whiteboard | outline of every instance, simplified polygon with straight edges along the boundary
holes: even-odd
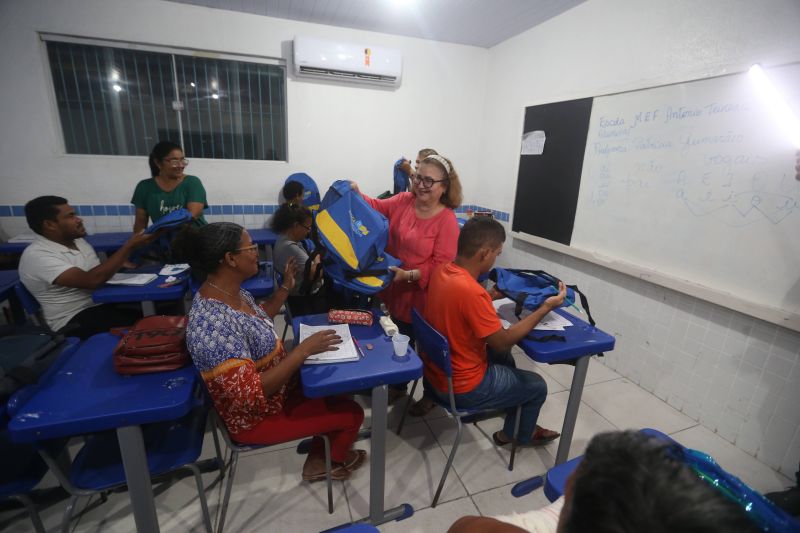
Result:
[[[657,279],[673,281],[664,284],[721,304],[736,302],[753,305],[728,305],[739,310],[778,310],[770,313],[750,313],[797,330],[800,314],[800,183],[795,178],[795,147],[778,126],[746,74],[740,74],[594,98],[570,247],[586,252],[585,257],[604,257],[607,264],[620,263]],[[793,108],[800,111],[800,64],[767,70]]]

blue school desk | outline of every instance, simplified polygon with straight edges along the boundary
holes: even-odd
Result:
[[[263,245],[273,246],[277,240],[277,236],[271,229],[265,228],[261,228],[257,229],[247,229],[247,230],[254,244]]]
[[[86,239],[88,243],[92,245],[97,252],[113,252],[121,248],[133,234],[132,232],[112,232],[108,233],[98,233],[90,235],[87,235]]]
[[[109,233],[99,233],[88,235],[84,239],[98,252],[112,252],[117,250],[122,247],[127,240],[132,236],[132,232],[111,232]],[[21,254],[31,242],[7,242],[0,244],[0,253],[13,254]]]
[[[164,301],[181,300],[188,288],[188,271],[175,276],[179,281],[172,285],[164,287],[167,276],[159,276],[148,284],[141,286],[113,285],[104,284],[93,291],[92,296],[93,301],[97,303],[122,303],[141,302],[143,316],[150,316],[155,314],[155,301]],[[162,268],[161,264],[135,270],[139,273],[156,273]]]
[[[407,361],[399,362],[394,359],[391,339],[385,335],[378,322],[380,315],[376,314],[372,327],[350,325],[351,335],[359,342],[365,356],[356,362],[307,365],[301,366],[301,379],[304,393],[308,398],[322,397],[372,388],[372,424],[370,470],[370,515],[364,521],[376,526],[394,520],[400,520],[411,516],[413,509],[408,503],[389,510],[384,509],[385,452],[388,400],[388,390],[387,385],[415,380],[422,376],[423,364],[412,348]],[[328,325],[327,314],[299,316],[292,320],[294,338],[299,339],[299,327],[301,323],[312,325]],[[373,346],[372,350],[366,349],[367,342]]]
[[[556,466],[567,460],[589,364],[590,356],[599,353],[614,350],[615,338],[562,309],[558,309],[554,311],[571,321],[574,325],[567,327],[562,331],[544,331],[534,330],[518,344],[529,357],[539,363],[553,364],[574,363],[575,368],[555,462]],[[553,340],[538,342],[532,339],[545,337],[552,334],[563,336],[565,340]]]
[[[98,233],[87,235],[84,239],[98,252],[113,252],[121,248],[128,239],[132,236],[132,232],[110,232],[106,233]],[[277,239],[277,235],[270,229],[264,228],[259,229],[247,229],[254,243],[261,245],[266,245],[273,246]],[[31,242],[7,242],[0,244],[0,253],[9,254],[21,254]]]
[[[16,413],[7,426],[14,441],[31,442],[54,438],[75,436],[105,430],[116,430],[136,525],[139,532],[159,532],[151,483],[140,425],[177,419],[187,414],[194,404],[195,370],[191,365],[175,371],[133,376],[121,376],[115,372],[111,355],[120,337],[110,334],[99,334],[88,339],[73,354],[63,356],[48,371],[36,386],[35,392]]]

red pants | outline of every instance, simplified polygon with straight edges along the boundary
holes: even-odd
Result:
[[[281,413],[267,417],[251,429],[231,436],[235,441],[244,444],[276,444],[311,436],[325,434],[330,440],[332,461],[344,462],[351,447],[356,438],[364,417],[361,406],[349,398],[337,397],[310,399],[305,398],[300,390],[296,389],[288,397]],[[324,452],[324,444],[322,438],[314,437],[310,452],[322,456]]]

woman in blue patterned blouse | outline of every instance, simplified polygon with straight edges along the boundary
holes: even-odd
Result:
[[[304,360],[311,355],[335,348],[342,340],[331,330],[315,333],[287,353],[275,330],[273,319],[293,287],[298,268],[294,260],[287,263],[283,283],[266,302],[258,306],[251,295],[241,288],[241,283],[258,272],[258,251],[247,231],[234,223],[214,223],[199,228],[187,227],[177,236],[172,245],[174,254],[190,264],[193,274],[205,279],[191,306],[187,330],[187,345],[195,365],[200,371],[217,410],[234,440],[246,444],[272,444],[325,433],[331,441],[331,456],[335,466],[332,471],[333,479],[344,480],[365,461],[366,451],[351,449],[364,417],[362,408],[349,398],[306,399],[298,385],[297,373]],[[303,479],[313,481],[325,478],[323,439],[315,438],[303,469]]]

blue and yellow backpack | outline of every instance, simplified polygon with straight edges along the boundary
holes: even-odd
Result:
[[[320,244],[328,252],[324,254],[324,270],[336,284],[363,294],[374,294],[384,289],[393,280],[393,274],[387,267],[401,265],[400,261],[385,252],[388,236],[389,225],[386,217],[376,211],[353,189],[349,181],[340,180],[333,183],[325,195],[315,219]]]

